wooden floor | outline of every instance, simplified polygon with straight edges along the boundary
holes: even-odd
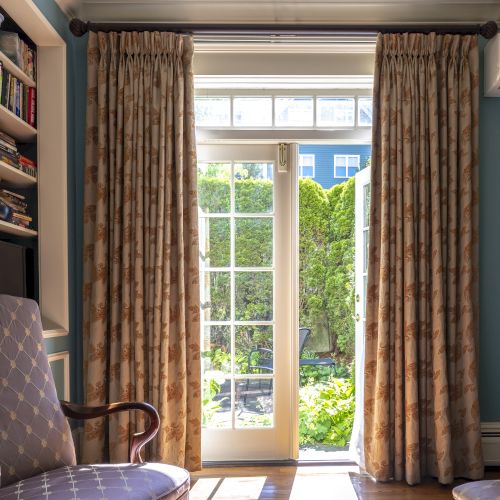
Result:
[[[280,466],[207,468],[192,475],[191,500],[246,500],[269,499],[317,500],[325,499],[352,500],[450,500],[452,487],[445,487],[433,480],[429,480],[420,485],[411,487],[403,483],[376,483],[367,477],[360,474],[356,466]],[[488,479],[500,479],[500,472],[496,471],[485,474]]]

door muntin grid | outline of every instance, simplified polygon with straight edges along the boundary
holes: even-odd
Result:
[[[226,161],[222,162],[202,162],[198,164],[200,220],[202,303],[203,408],[203,425],[207,428],[268,428],[274,425],[274,351],[275,247],[274,243],[275,205],[274,162]]]

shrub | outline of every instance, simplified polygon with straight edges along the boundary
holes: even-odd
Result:
[[[315,383],[300,388],[299,411],[299,444],[327,444],[339,447],[347,446],[351,436],[354,419],[355,401],[353,379],[340,379],[331,377],[327,382]]]

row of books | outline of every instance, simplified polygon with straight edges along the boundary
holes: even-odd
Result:
[[[0,103],[6,107],[11,111],[30,125],[36,127],[36,89],[25,84],[7,71],[0,61],[0,89],[1,87]]]
[[[34,80],[36,80],[36,51],[26,43],[19,37],[18,33],[0,30],[0,50],[20,68],[28,76]]]
[[[37,172],[36,163],[30,159],[20,154],[19,154],[15,140],[7,134],[0,132],[0,160],[14,168],[18,169],[35,178],[37,177]]]
[[[29,228],[33,218],[27,214],[28,206],[25,196],[0,187],[0,219],[24,228]]]

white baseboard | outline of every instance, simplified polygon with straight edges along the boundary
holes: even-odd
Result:
[[[482,442],[484,459],[485,465],[490,466],[500,466],[500,422],[482,422],[481,425]]]

